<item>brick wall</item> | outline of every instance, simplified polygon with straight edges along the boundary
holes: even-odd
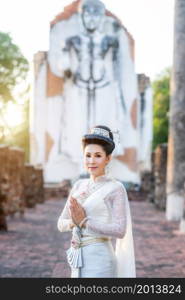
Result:
[[[44,200],[44,190],[43,175],[43,171],[41,167],[35,167],[24,163],[24,152],[22,149],[15,147],[9,147],[5,145],[0,145],[0,230],[7,230],[6,217],[8,215],[12,216],[16,213],[23,215],[26,207],[32,207],[36,205],[36,203],[42,203]]]

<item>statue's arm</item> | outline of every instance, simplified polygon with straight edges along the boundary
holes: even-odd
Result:
[[[50,37],[50,47],[48,53],[48,60],[50,68],[53,74],[54,74],[59,77],[65,77],[65,73],[66,71],[71,69],[70,45],[69,39],[65,34],[61,34],[64,32],[65,28],[61,27],[61,23],[57,26],[56,24],[55,27],[51,30]]]
[[[118,38],[116,36],[113,42],[112,41],[113,49],[113,68],[115,81],[116,81],[118,86],[120,99],[121,105],[124,112],[126,113],[126,106],[124,98],[122,86],[121,73],[120,67],[121,67],[121,59],[120,47],[119,43],[120,43]]]

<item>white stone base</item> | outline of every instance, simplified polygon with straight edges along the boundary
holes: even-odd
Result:
[[[169,194],[167,197],[166,212],[166,216],[167,220],[175,220],[180,221],[183,215],[184,199],[184,197],[176,194],[175,193],[173,194]]]
[[[109,165],[110,169],[110,174],[118,180],[127,182],[131,182],[135,184],[140,184],[140,177],[139,172],[133,172],[130,170],[128,168],[125,164],[121,162],[117,159],[113,157]]]
[[[71,179],[71,180],[79,176],[79,166],[78,164],[71,161],[70,159],[63,155],[62,155],[60,156],[59,156],[53,161],[47,164],[44,169],[44,181],[47,183],[58,183],[66,179]]]
[[[185,220],[183,217],[181,220],[179,229],[181,233],[185,233]]]

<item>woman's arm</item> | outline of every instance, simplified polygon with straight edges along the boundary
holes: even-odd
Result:
[[[78,180],[74,185],[70,192],[63,210],[58,220],[57,225],[58,230],[61,232],[71,231],[74,226],[76,226],[73,222],[69,213],[69,209],[70,199],[72,194],[77,187],[78,189],[79,184],[81,180]]]
[[[123,238],[125,234],[126,230],[126,201],[127,193],[124,187],[120,184],[114,191],[105,198],[105,203],[106,203],[111,214],[112,218],[110,223],[105,223],[99,222],[91,217],[90,216],[84,225],[87,229],[87,230],[95,232],[99,234],[105,235],[116,238]]]

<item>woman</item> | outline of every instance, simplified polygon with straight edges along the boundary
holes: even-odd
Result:
[[[106,126],[94,126],[90,134],[86,134],[82,139],[83,150],[84,154],[84,166],[90,175],[90,179],[83,179],[79,180],[74,184],[62,213],[58,220],[58,229],[62,232],[72,230],[72,235],[71,246],[67,251],[67,258],[71,268],[71,277],[87,277],[91,278],[106,277],[110,278],[117,277],[135,277],[135,262],[130,211],[126,190],[122,184],[106,174],[106,167],[111,159],[111,155],[115,147],[112,131]],[[116,246],[114,251],[111,239],[116,237]]]

